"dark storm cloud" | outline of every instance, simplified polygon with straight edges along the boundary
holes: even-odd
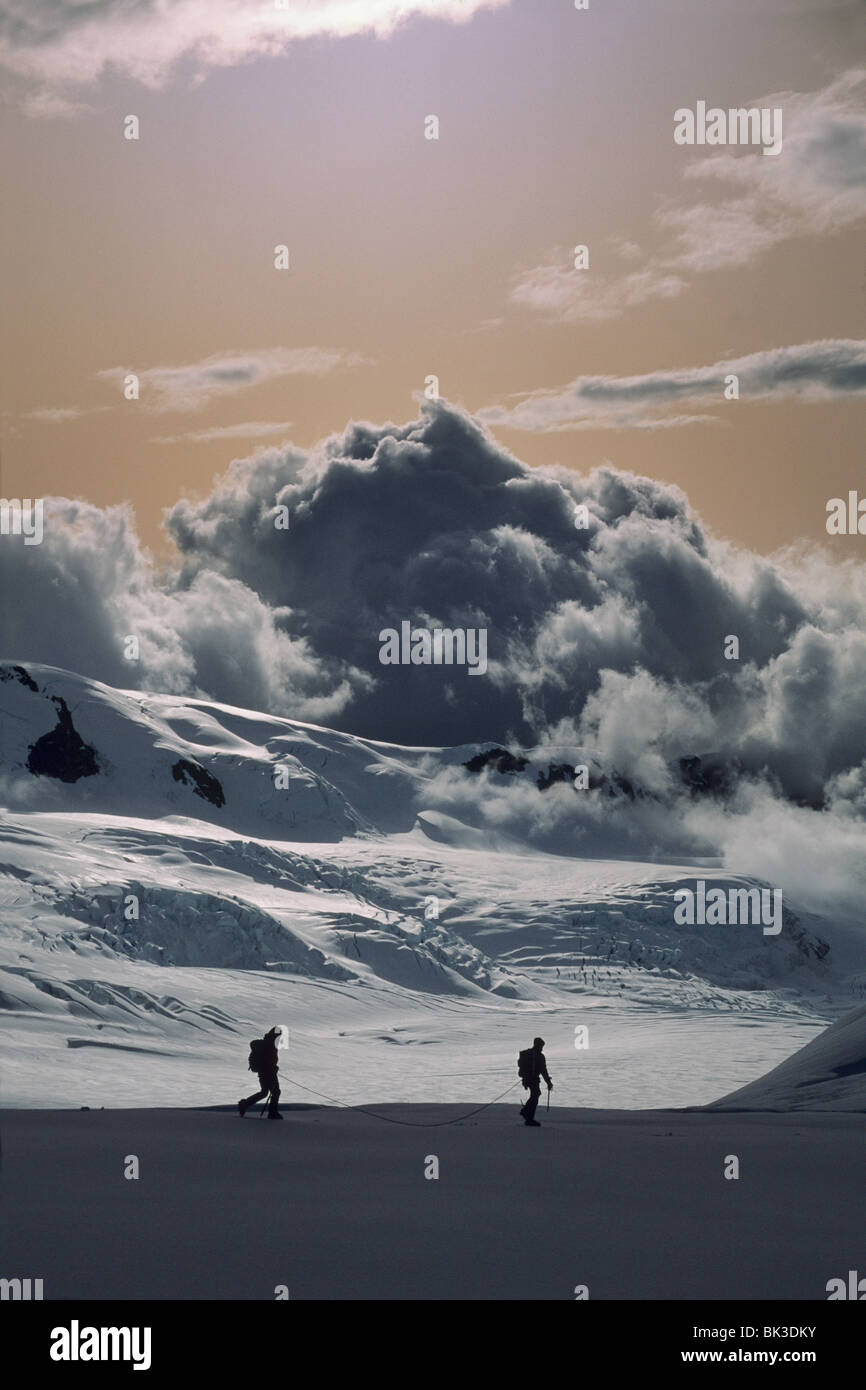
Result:
[[[47,504],[44,544],[25,548],[21,538],[2,538],[0,565],[20,596],[4,648],[9,658],[57,663],[117,684],[201,694],[394,742],[434,745],[514,738],[526,746],[545,738],[586,749],[656,794],[666,791],[672,759],[706,751],[718,752],[798,801],[817,806],[828,793],[855,809],[863,791],[857,770],[866,758],[866,584],[863,575],[806,553],[773,562],[729,547],[706,533],[678,488],[604,467],[585,477],[562,469],[528,469],[462,412],[441,403],[425,405],[422,419],[403,426],[357,423],[308,452],[280,446],[233,464],[204,500],[177,502],[166,521],[182,558],[177,572],[159,575],[141,551],[127,515],[68,502]],[[488,672],[473,678],[465,667],[381,665],[379,632],[407,620],[415,627],[488,629]],[[140,635],[142,663],[134,668],[121,654],[124,634]],[[724,659],[725,639],[739,638],[740,660]]]

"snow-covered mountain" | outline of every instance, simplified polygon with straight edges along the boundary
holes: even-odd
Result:
[[[542,1030],[567,1103],[641,1105],[702,1103],[761,1074],[854,1002],[866,978],[866,939],[831,918],[820,919],[786,898],[780,933],[768,936],[759,925],[679,925],[673,917],[678,887],[752,888],[757,881],[711,861],[671,863],[577,857],[562,835],[575,768],[557,749],[507,750],[492,744],[450,749],[406,748],[188,697],[117,690],[55,668],[7,663],[0,668],[0,1024],[7,1062],[1,1079],[4,1103],[110,1103],[119,1083],[126,1103],[154,1104],[198,1094],[205,1103],[243,1090],[247,1040],[277,1020],[288,1025],[290,1045],[281,1070],[318,1093],[345,1099],[491,1099],[513,1083],[515,1051]],[[591,793],[629,810],[643,794],[586,754]],[[691,762],[682,771],[698,791],[715,780]]]

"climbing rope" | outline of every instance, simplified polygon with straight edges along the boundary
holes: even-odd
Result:
[[[446,1126],[457,1123],[480,1113],[501,1100],[520,1084],[520,1080],[516,1081],[505,1091],[491,1101],[456,1118],[435,1122],[420,1122],[403,1120],[379,1114],[363,1107],[350,1104],[318,1092],[302,1084],[292,1077],[287,1076],[287,1080],[308,1093],[347,1109],[351,1109],[389,1123],[411,1127],[429,1128]]]

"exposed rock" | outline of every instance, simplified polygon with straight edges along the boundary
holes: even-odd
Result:
[[[525,757],[512,755],[507,749],[495,748],[485,752],[476,754],[463,765],[469,772],[478,773],[488,766],[501,774],[508,774],[522,772],[529,762]]]
[[[84,777],[97,775],[100,770],[95,749],[84,742],[73,726],[71,714],[64,699],[53,695],[52,700],[58,711],[58,725],[30,746],[26,765],[33,775],[51,777],[67,783],[73,783]],[[22,683],[27,684],[30,679],[25,671]]]
[[[546,774],[543,770],[538,773],[537,782],[539,790],[543,791],[558,782],[567,782],[573,785],[576,769],[571,765],[564,763],[550,763]]]
[[[181,757],[172,767],[172,774],[175,781],[191,786],[196,795],[218,807],[222,807],[226,803],[222,787],[218,779],[199,764]]]
[[[24,667],[17,665],[13,665],[6,667],[0,667],[0,680],[7,682],[14,679],[34,692],[39,694],[39,688]]]

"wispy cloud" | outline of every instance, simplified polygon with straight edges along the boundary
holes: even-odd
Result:
[[[307,347],[303,348],[274,348],[215,354],[198,362],[168,366],[141,368],[130,366],[107,368],[96,374],[99,378],[121,389],[128,373],[138,376],[141,403],[157,412],[197,410],[216,397],[228,395],[272,380],[295,375],[325,375],[338,369],[369,364],[370,359],[339,349]]]
[[[61,408],[49,407],[35,409],[25,413],[24,418],[50,423],[62,423],[88,415],[98,413],[102,413],[111,408],[107,406],[100,406],[96,407],[71,407]]]
[[[461,335],[466,336],[485,333],[494,331],[501,327],[505,322],[505,318],[501,316],[486,319],[477,325],[472,327],[461,330]]]
[[[674,236],[677,264],[695,272],[747,264],[778,244],[800,237],[825,236],[852,225],[866,216],[866,69],[850,70],[823,91],[808,94],[778,93],[761,99],[757,104],[784,109],[784,141],[782,155],[772,161],[722,150],[717,158],[706,155],[687,167],[684,177],[691,182],[714,180],[726,187],[729,199],[686,203],[659,212],[658,224]]]
[[[654,264],[624,275],[602,274],[593,269],[579,270],[568,268],[568,253],[557,249],[544,265],[533,267],[517,275],[511,287],[510,300],[519,306],[542,312],[564,323],[599,321],[620,316],[628,310],[653,299],[665,299],[677,296],[686,288],[686,280]]]
[[[150,442],[162,445],[205,442],[222,439],[253,439],[286,432],[291,428],[292,422],[263,422],[251,421],[199,430],[170,436],[154,436]]]
[[[617,238],[612,248],[630,267],[621,274],[593,269],[573,270],[570,253],[556,247],[541,264],[517,272],[510,287],[509,301],[564,323],[613,319],[652,300],[668,299],[684,293],[694,275],[752,264],[784,242],[805,237],[825,237],[855,224],[866,216],[866,69],[851,69],[826,88],[814,93],[778,92],[746,104],[783,109],[783,148],[778,158],[762,159],[760,151],[722,149],[696,157],[677,151],[691,161],[684,166],[683,180],[690,193],[656,210],[652,220],[667,249],[647,256],[632,242]],[[719,190],[718,196],[694,197],[689,190],[696,182]]]
[[[514,407],[492,406],[479,411],[477,415],[489,425],[529,431],[548,432],[581,429],[663,429],[709,421],[719,423],[725,416],[699,413],[711,404],[731,409],[724,399],[725,379],[734,374],[738,379],[740,401],[762,402],[794,398],[808,403],[866,395],[866,340],[827,340],[760,351],[701,367],[657,371],[638,376],[582,376],[560,389],[529,392]]]
[[[416,17],[464,23],[479,11],[505,7],[511,0],[286,0],[281,8],[272,0],[154,0],[90,0],[86,3],[67,3],[63,0],[2,0],[0,7],[0,65],[24,81],[26,107],[33,115],[70,115],[79,107],[74,93],[96,82],[110,68],[153,88],[164,85],[182,58],[199,78],[212,69],[233,66],[261,56],[278,56],[295,41],[318,37],[347,37],[367,33],[385,39],[402,23]]]

